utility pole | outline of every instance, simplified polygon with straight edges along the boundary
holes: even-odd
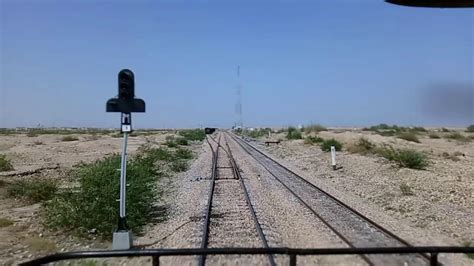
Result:
[[[237,68],[237,88],[236,92],[237,96],[236,111],[236,119],[238,121],[234,124],[236,124],[236,127],[241,127],[242,131],[243,129],[242,110],[242,94],[241,89],[242,91],[242,85],[240,77],[240,65],[238,65]]]

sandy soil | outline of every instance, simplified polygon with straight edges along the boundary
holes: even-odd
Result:
[[[474,240],[474,204],[473,200],[474,182],[474,142],[459,142],[443,139],[431,139],[426,136],[420,138],[421,143],[414,143],[392,137],[387,137],[360,130],[331,130],[318,133],[323,138],[334,138],[348,146],[362,136],[379,145],[388,144],[396,148],[409,148],[426,152],[431,160],[431,165],[425,170],[416,170],[397,167],[379,156],[354,154],[344,151],[337,153],[337,162],[341,169],[334,171],[331,166],[330,154],[322,151],[317,145],[304,144],[303,140],[283,141],[280,145],[265,146],[258,142],[260,148],[264,149],[275,157],[282,159],[284,164],[288,165],[314,183],[335,194],[344,201],[380,223],[385,224],[398,234],[413,244],[420,245],[463,245]],[[456,264],[461,263],[468,265],[474,262],[463,256],[456,256]],[[404,195],[399,187],[403,184],[408,185],[414,195]],[[446,152],[450,154],[458,152],[456,162],[442,155]],[[273,134],[272,139],[285,139],[283,134]]]

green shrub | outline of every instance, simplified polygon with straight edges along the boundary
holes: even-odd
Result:
[[[434,139],[438,139],[441,137],[439,135],[434,133],[430,133],[429,136],[429,138]]]
[[[405,132],[403,133],[399,133],[401,134],[397,135],[398,138],[413,142],[420,143],[420,141],[417,136],[417,135],[411,132]]]
[[[190,130],[183,130],[179,131],[179,135],[183,136],[185,138],[190,141],[200,141],[204,140],[206,135],[205,134],[204,130],[200,129],[192,129]]]
[[[187,170],[188,169],[188,165],[186,161],[184,160],[176,160],[172,162],[170,166],[170,169],[175,172],[183,172]]]
[[[316,136],[307,136],[305,139],[305,143],[308,144],[322,143],[324,140],[323,138]]]
[[[187,149],[178,148],[175,152],[174,156],[178,159],[192,159],[193,157],[193,152]]]
[[[27,137],[37,137],[38,136],[34,131],[30,131],[27,133]]]
[[[58,190],[58,184],[56,181],[47,179],[28,179],[26,180],[19,180],[12,183],[8,185],[7,190],[7,196],[11,197],[23,199],[33,203],[49,200],[53,197]]]
[[[450,132],[450,130],[446,128],[442,127],[444,128],[441,128],[441,131],[444,132]]]
[[[289,127],[288,130],[287,136],[286,136],[288,140],[295,139],[302,139],[302,136],[301,131],[293,127]]]
[[[11,219],[1,217],[0,220],[0,228],[5,227],[6,227],[10,226],[14,224],[14,221],[10,220]]]
[[[471,140],[460,133],[458,132],[454,132],[446,135],[445,134],[445,138],[450,139],[452,139],[458,141],[468,142]]]
[[[95,228],[100,236],[110,238],[117,225],[119,204],[117,200],[119,194],[120,174],[120,156],[113,155],[94,163],[80,166],[72,173],[79,183],[79,187],[67,189],[59,193],[50,201],[45,203],[46,217],[47,224],[54,228],[68,229],[80,235],[84,234],[89,230]],[[155,169],[154,162],[155,154],[149,154],[145,152],[130,160],[127,165],[127,199],[126,204],[128,225],[135,232],[140,233],[143,227],[152,217],[154,203],[157,197],[156,190],[156,180],[159,175]]]
[[[360,138],[356,143],[352,145],[347,148],[349,152],[353,153],[368,154],[373,152],[376,146],[366,138]]]
[[[188,140],[186,138],[182,137],[176,139],[176,143],[179,145],[185,146],[189,145]]]
[[[178,145],[174,140],[166,140],[165,143],[166,146],[171,148],[175,148],[179,146]]]
[[[328,129],[323,126],[319,124],[310,124],[312,125],[305,126],[304,130],[303,131],[308,133],[312,132],[316,132],[327,131],[327,130]]]
[[[7,155],[0,154],[0,172],[5,171],[9,171],[14,170],[14,169],[10,161],[6,156]]]
[[[321,149],[324,151],[329,151],[331,150],[331,146],[334,146],[336,151],[338,151],[342,150],[342,143],[341,143],[334,139],[330,139],[328,140],[324,140],[321,144]]]
[[[413,127],[409,130],[411,131],[416,132],[427,132],[427,130],[423,127]]]
[[[75,141],[80,140],[75,136],[67,135],[69,136],[65,136],[61,138],[61,141],[66,142],[71,141]]]
[[[467,127],[466,131],[469,132],[474,132],[474,125],[471,125]]]
[[[391,147],[384,147],[376,150],[376,153],[384,157],[389,160],[397,163],[400,167],[404,167],[414,169],[420,169],[418,170],[425,169],[429,165],[429,161],[427,155],[423,153],[414,150],[406,149],[394,149]]]

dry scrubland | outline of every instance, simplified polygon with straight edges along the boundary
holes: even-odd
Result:
[[[120,160],[117,155],[121,151],[122,139],[117,133],[107,132],[51,132],[17,133],[10,131],[0,133],[0,239],[0,265],[14,264],[26,259],[53,252],[94,248],[109,248],[111,234],[116,223],[117,207],[119,166]],[[130,155],[128,172],[129,180],[133,179],[128,190],[137,192],[138,197],[130,196],[127,205],[133,204],[129,209],[129,225],[137,229],[134,233],[139,233],[146,224],[155,223],[166,218],[166,207],[159,204],[164,193],[162,184],[176,175],[187,170],[191,160],[200,148],[200,141],[196,141],[194,132],[155,131],[135,132],[129,139],[128,151]],[[74,207],[80,209],[81,214],[75,214],[69,210]],[[92,201],[99,205],[96,209],[88,209]],[[204,137],[203,133],[197,132],[200,138]],[[153,202],[143,205],[142,201]]]
[[[254,138],[259,146],[275,157],[282,159],[313,182],[327,190],[378,222],[385,224],[395,232],[412,243],[419,245],[472,245],[474,241],[474,208],[473,197],[474,179],[474,131],[472,126],[468,129],[436,129],[387,127],[383,125],[364,129],[344,129],[340,128],[326,129],[320,126],[315,126],[300,130],[294,128],[275,130],[268,137],[268,130],[263,129],[244,134]],[[331,166],[330,154],[327,150],[330,144],[338,146],[337,159],[339,169],[334,171]],[[263,140],[282,140],[279,145],[264,146]]]

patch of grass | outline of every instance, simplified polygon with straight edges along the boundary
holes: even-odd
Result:
[[[7,218],[5,218],[1,217],[0,220],[0,228],[5,227],[7,227],[13,225],[14,223],[13,221]]]
[[[271,129],[269,128],[259,128],[251,131],[246,131],[246,135],[252,138],[256,138],[265,137],[269,135],[269,132],[271,132]]]
[[[52,241],[48,239],[39,237],[30,237],[26,239],[27,246],[28,246],[30,250],[35,251],[50,251],[48,252],[54,251],[57,249],[56,244]]]
[[[187,139],[183,137],[178,138],[176,139],[176,143],[179,145],[185,146],[189,145],[189,143]]]
[[[316,132],[327,131],[327,130],[328,129],[323,126],[319,124],[310,124],[312,125],[305,126],[303,131],[308,133],[312,132]]]
[[[174,148],[178,147],[178,145],[173,139],[169,139],[165,141],[165,145],[170,148]]]
[[[321,148],[322,150],[327,152],[331,150],[331,146],[334,146],[336,151],[338,151],[342,150],[342,143],[341,143],[334,139],[327,139],[329,140],[324,140],[321,144]]]
[[[188,165],[186,161],[184,160],[176,160],[172,162],[170,166],[170,169],[175,172],[183,172],[187,170],[188,169]]]
[[[410,131],[417,132],[427,132],[427,130],[423,127],[419,127],[415,126],[415,127],[410,128]]]
[[[175,151],[174,157],[178,159],[192,159],[193,157],[193,152],[187,149],[179,148]]]
[[[440,139],[440,136],[438,134],[434,133],[430,133],[429,136],[429,138],[434,139]]]
[[[408,184],[404,183],[401,183],[399,187],[402,193],[402,195],[406,196],[410,196],[414,195],[414,194],[411,188]]]
[[[45,202],[45,221],[50,227],[68,229],[79,235],[86,235],[88,230],[95,228],[101,237],[110,238],[117,225],[118,217],[118,204],[117,199],[119,194],[120,174],[120,155],[113,155],[95,162],[77,167],[72,174],[78,182],[78,186],[73,188],[65,189],[56,195],[51,201]],[[144,152],[128,161],[127,168],[127,199],[126,204],[128,225],[135,233],[140,233],[144,225],[151,220],[153,213],[153,205],[157,198],[156,183],[159,174],[155,167],[155,159],[163,155],[154,149],[152,154],[147,152],[151,149],[142,149]]]
[[[76,136],[68,135],[67,136],[63,136],[61,139],[61,141],[66,142],[75,141],[79,140]]]
[[[286,136],[288,140],[297,139],[302,139],[302,136],[301,131],[293,127],[289,127],[288,130],[287,136]]]
[[[445,138],[454,140],[462,142],[469,142],[471,139],[465,136],[458,132],[452,132],[452,133],[445,135]]]
[[[474,125],[469,125],[466,129],[467,132],[474,132]]]
[[[406,149],[395,149],[389,146],[388,147],[384,147],[376,149],[376,153],[382,156],[390,161],[396,162],[400,167],[404,167],[408,168],[421,170],[426,168],[430,163],[426,154],[414,150]]]
[[[376,147],[377,146],[368,140],[369,139],[364,138],[360,138],[356,143],[348,147],[347,150],[352,153],[367,154],[372,153]]]
[[[27,202],[35,203],[49,200],[54,197],[59,187],[57,182],[53,180],[47,179],[26,179],[16,181],[8,185],[7,190],[7,195],[10,197],[22,199],[29,201]]]
[[[9,171],[14,170],[13,165],[12,167],[11,161],[5,156],[7,155],[0,154],[0,172],[5,171]]]
[[[310,144],[321,143],[325,140],[323,138],[316,136],[307,136],[305,139],[305,144]]]
[[[405,133],[401,133],[396,137],[398,138],[413,142],[420,143],[420,141],[415,133],[409,132],[403,132]]]
[[[205,134],[204,130],[200,129],[191,129],[189,130],[183,130],[179,131],[179,135],[183,136],[186,139],[190,141],[200,141],[204,140],[206,135]]]
[[[27,137],[36,137],[39,135],[34,132],[35,131],[30,131],[27,133]]]

